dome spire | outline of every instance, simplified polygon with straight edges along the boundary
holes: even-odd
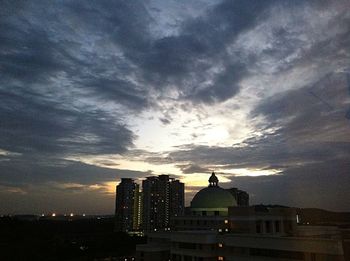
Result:
[[[217,177],[216,177],[214,172],[212,172],[212,174],[209,179],[208,182],[209,180],[209,187],[218,187],[218,183],[219,181]]]

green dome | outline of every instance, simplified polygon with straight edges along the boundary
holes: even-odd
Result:
[[[209,186],[199,191],[194,197],[191,202],[191,208],[211,208],[215,209],[222,208],[226,208],[230,206],[237,206],[236,200],[235,199],[231,193],[224,189],[217,186]]]

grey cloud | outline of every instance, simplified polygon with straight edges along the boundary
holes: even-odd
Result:
[[[3,185],[13,186],[16,185],[21,187],[42,185],[52,182],[59,184],[69,183],[87,185],[101,184],[105,182],[117,181],[123,177],[129,177],[137,179],[144,177],[150,174],[149,172],[145,172],[126,170],[104,168],[77,162],[49,157],[46,160],[41,157],[32,156],[25,157],[13,158],[9,161],[3,162],[0,166],[1,173],[0,182]]]
[[[277,165],[286,167],[298,164],[303,165],[312,162],[319,162],[330,159],[347,158],[350,156],[350,152],[348,143],[322,142],[317,143],[289,144],[282,140],[275,140],[272,136],[252,146],[236,147],[218,147],[196,146],[191,146],[186,150],[175,151],[168,154],[174,162],[191,162],[195,164],[206,166],[211,166],[220,165],[220,169],[226,165],[230,167],[241,168],[264,168]]]
[[[270,166],[277,165],[287,168],[294,165],[306,165],[310,163],[331,160],[350,158],[350,150],[348,132],[349,124],[346,114],[349,99],[347,91],[348,85],[346,74],[332,74],[312,84],[300,89],[277,95],[265,100],[255,108],[251,115],[252,122],[255,117],[263,115],[266,119],[266,125],[258,126],[264,135],[257,138],[251,138],[231,147],[199,146],[193,145],[181,148],[181,150],[168,153],[174,162],[185,162],[190,161],[194,164],[207,166],[212,164],[225,165],[232,167],[250,167],[265,168]],[[274,128],[273,132],[265,132]]]
[[[150,172],[142,172],[136,171],[104,168],[56,158],[47,155],[44,159],[43,155],[22,156],[12,157],[7,161],[2,161],[0,165],[0,197],[1,195],[0,210],[1,214],[16,213],[27,213],[58,212],[65,213],[76,212],[98,214],[104,213],[109,214],[113,213],[114,199],[114,191],[106,192],[105,182],[115,182],[115,185],[122,177],[129,177],[137,179],[149,176]]]
[[[252,120],[257,116],[263,115],[267,120],[267,126],[260,126],[262,130],[275,128],[275,132],[270,132],[258,138],[252,138],[231,147],[215,147],[191,145],[169,153],[169,157],[178,164],[188,162],[192,164],[213,168],[217,165],[222,169],[246,168],[251,169],[278,169],[283,171],[278,175],[255,177],[247,177],[231,176],[232,184],[222,184],[226,187],[234,186],[248,191],[252,196],[252,202],[256,204],[263,203],[282,204],[301,207],[318,207],[345,211],[348,205],[349,192],[345,184],[349,183],[350,143],[348,135],[349,123],[346,117],[349,101],[347,75],[343,73],[326,75],[327,76],[303,88],[274,96],[262,102],[251,114]]]
[[[3,101],[0,105],[1,128],[0,130],[1,136],[0,140],[1,148],[11,151],[23,153],[55,153],[63,155],[76,154],[121,153],[131,146],[134,137],[131,131],[112,117],[101,110],[83,111],[66,109],[58,102],[51,102],[31,94],[19,94],[2,91],[0,94]]]
[[[348,31],[349,18],[345,11],[339,9],[333,19],[323,28],[319,29],[326,38],[306,38],[311,47],[304,48],[304,43],[294,28],[303,29],[309,20],[303,19],[284,28],[274,28],[271,45],[260,54],[249,51],[234,50],[228,51],[239,37],[270,17],[272,6],[279,6],[279,10],[294,15],[306,5],[321,12],[336,4],[316,1],[292,1],[283,3],[275,1],[223,1],[209,9],[201,16],[180,22],[178,34],[159,37],[151,34],[150,26],[152,19],[142,1],[78,1],[61,1],[57,2],[35,1],[5,1],[0,11],[0,74],[0,148],[24,154],[18,157],[2,157],[0,168],[4,171],[1,177],[3,183],[34,184],[40,181],[71,182],[80,182],[88,184],[116,178],[111,170],[84,166],[56,160],[69,155],[124,153],[133,145],[134,135],[124,123],[122,114],[138,113],[147,108],[163,109],[159,101],[171,91],[177,92],[181,101],[185,101],[187,112],[195,104],[221,102],[236,95],[241,89],[241,82],[266,65],[266,61],[277,62],[275,74],[283,73],[296,67],[322,63],[326,60],[331,62],[320,69],[315,77],[320,79],[330,71],[346,71],[348,67],[349,36]],[[173,163],[184,165],[191,162],[186,171],[213,166],[270,168],[281,165],[287,174],[269,178],[278,180],[287,175],[295,163],[306,168],[297,169],[302,173],[312,164],[349,159],[348,126],[349,105],[343,78],[332,75],[329,82],[325,78],[314,86],[325,82],[333,88],[306,86],[298,90],[275,96],[261,103],[251,115],[253,121],[255,116],[264,116],[268,122],[258,127],[262,132],[278,126],[276,131],[231,147],[186,146],[168,155],[147,153],[136,156],[152,163]],[[165,123],[171,119],[170,113],[160,118]],[[68,194],[63,197],[56,194],[53,198],[67,201]],[[145,173],[124,172],[130,176],[141,176]],[[18,196],[8,202],[24,200]],[[338,32],[333,36],[322,32]],[[40,200],[38,194],[31,200]],[[29,153],[33,157],[34,165],[29,158]],[[291,9],[296,4],[298,8]]]
[[[219,101],[224,101],[237,94],[240,89],[239,81],[247,74],[246,68],[242,65],[237,63],[226,67],[225,70],[217,75],[216,76],[212,85],[210,85],[204,89],[198,90],[194,94],[189,96],[194,100],[204,101],[208,103],[211,103]]]
[[[130,42],[140,43],[130,35],[134,34],[131,29],[138,30],[147,23],[143,22],[133,26],[134,17],[145,17],[131,14],[140,6],[124,2],[114,3],[106,1],[87,4],[75,2],[49,3],[38,1],[34,3],[23,2],[17,16],[2,16],[1,21],[4,26],[0,33],[1,45],[2,49],[0,53],[1,60],[0,65],[2,73],[2,89],[15,82],[17,88],[40,90],[44,94],[48,93],[44,85],[54,86],[51,91],[55,92],[59,90],[78,93],[77,90],[86,95],[94,95],[103,99],[120,103],[131,109],[139,109],[148,105],[146,92],[125,78],[126,73],[131,70],[126,59],[114,54],[118,46],[115,46],[109,34],[113,31],[121,30],[125,33],[116,33],[128,47],[132,45],[127,38],[131,37]],[[103,46],[99,47],[98,43],[106,45],[111,54],[107,57]],[[86,46],[88,43],[95,44],[97,48],[91,50]],[[3,13],[12,8],[9,4]],[[65,81],[64,84],[58,84],[57,81]],[[138,31],[141,37],[142,32]],[[94,23],[98,27],[93,27]]]
[[[185,164],[183,165],[177,165],[177,167],[179,167],[181,169],[182,173],[186,174],[199,173],[209,173],[210,171],[210,169],[208,168],[202,167],[198,165],[192,164]]]
[[[224,1],[213,9],[208,11],[206,15],[184,23],[180,35],[167,37],[156,40],[148,54],[145,58],[143,67],[146,73],[145,78],[158,87],[167,88],[167,86],[177,85],[183,99],[187,99],[196,102],[203,102],[207,103],[218,102],[225,100],[235,95],[240,90],[239,83],[243,76],[248,73],[247,67],[248,65],[241,62],[238,56],[232,58],[226,51],[226,46],[234,41],[238,35],[256,24],[262,17],[263,12],[269,7],[270,2],[251,1],[248,3]],[[213,67],[221,65],[224,60],[224,70],[214,76],[213,84],[205,87],[202,87],[208,79],[209,72]]]
[[[231,184],[225,184],[226,187],[234,186],[245,190],[251,194],[251,202],[254,204],[279,204],[300,207],[310,207],[323,208],[335,211],[348,211],[350,194],[347,185],[350,181],[350,177],[347,172],[350,166],[349,162],[346,158],[345,160],[335,160],[313,163],[306,166],[295,166],[283,172],[283,175],[273,176],[249,177],[233,177]]]
[[[159,118],[160,121],[165,125],[167,125],[171,123],[171,121],[169,119],[165,118]]]
[[[349,141],[346,134],[348,127],[348,122],[346,115],[349,97],[347,88],[349,84],[347,76],[344,72],[337,74],[330,74],[323,77],[312,84],[300,89],[287,92],[270,98],[261,103],[252,113],[253,118],[257,115],[263,115],[268,118],[270,124],[281,125],[280,131],[284,138],[301,142],[301,140],[306,141]]]
[[[39,29],[29,28],[27,30],[20,27],[21,25],[6,24],[5,22],[6,28],[0,32],[1,47],[2,49],[0,53],[1,60],[0,65],[3,77],[2,81],[12,79],[21,80],[30,83],[44,80],[53,73],[59,70],[63,70],[63,64],[55,56],[55,48],[48,38],[47,32]]]

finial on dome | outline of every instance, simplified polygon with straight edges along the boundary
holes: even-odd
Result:
[[[213,186],[217,187],[218,186],[218,182],[219,182],[218,178],[216,177],[214,172],[212,172],[212,174],[209,179],[208,182],[209,180],[209,187],[215,187]]]

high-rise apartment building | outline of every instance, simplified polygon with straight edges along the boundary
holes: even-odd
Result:
[[[122,178],[122,179],[119,185],[117,185],[116,192],[116,205],[115,209],[116,225],[115,227],[117,231],[123,231],[127,232],[129,231],[138,230],[141,222],[141,214],[142,200],[141,193],[139,190],[139,185],[134,182],[131,178]]]
[[[161,175],[157,177],[155,176],[148,177],[142,182],[143,198],[143,217],[142,226],[145,231],[164,230],[170,229],[170,221],[172,217],[182,215],[184,212],[184,184],[173,178],[171,178],[167,175]]]

